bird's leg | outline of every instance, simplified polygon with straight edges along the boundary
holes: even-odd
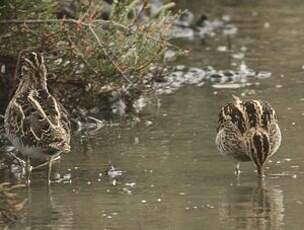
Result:
[[[238,176],[240,175],[240,164],[241,163],[237,162],[235,168],[235,175]]]
[[[30,177],[32,169],[32,167],[30,163],[30,157],[27,157],[26,166],[27,179],[26,182],[28,186],[30,183]]]
[[[33,168],[34,169],[38,169],[43,167],[47,165],[49,165],[49,161],[47,161]],[[52,161],[55,161],[60,159],[60,156],[58,156],[54,158],[53,157]]]
[[[263,166],[256,165],[258,166],[257,167],[258,176],[262,178],[264,177],[264,173]]]
[[[52,165],[52,160],[54,159],[50,158],[49,160],[48,169],[48,184],[51,184],[51,179]]]

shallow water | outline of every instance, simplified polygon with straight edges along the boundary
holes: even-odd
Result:
[[[304,57],[302,50],[304,45],[303,16],[304,5],[302,1],[269,0],[265,1],[218,1],[181,1],[181,6],[190,8],[197,15],[206,11],[209,17],[220,17],[224,15],[230,15],[232,23],[238,27],[239,32],[232,40],[233,53],[239,51],[243,45],[247,48],[244,60],[247,66],[256,70],[273,72],[271,79],[257,81],[261,84],[235,90],[231,89],[215,89],[209,83],[201,87],[188,86],[181,89],[174,94],[160,97],[161,107],[149,106],[141,117],[142,122],[133,126],[106,127],[93,135],[75,134],[73,141],[73,151],[62,159],[56,170],[65,180],[47,187],[45,171],[33,173],[31,189],[21,191],[19,195],[28,199],[23,220],[16,224],[11,225],[9,229],[149,229],[154,230],[165,229],[302,229],[304,222],[301,218],[304,210],[304,164],[302,140],[304,133],[303,121],[304,117],[304,72],[302,68]],[[233,162],[219,155],[214,144],[217,115],[220,106],[230,100],[232,94],[266,99],[274,106],[278,113],[283,134],[283,142],[278,152],[267,165],[265,179],[261,182],[256,176],[253,166],[249,163],[241,165],[242,174],[238,180],[233,174]],[[191,41],[184,40],[177,42],[193,50],[190,56],[176,62],[198,67],[210,65],[218,69],[235,69],[231,65],[234,61],[226,52],[216,52],[217,47],[227,45],[224,37],[207,39],[207,45],[202,45],[199,39]],[[107,175],[105,171],[109,169],[112,164],[117,170]],[[241,60],[234,60],[238,65]]]

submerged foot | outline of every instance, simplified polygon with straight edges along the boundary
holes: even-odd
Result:
[[[31,177],[31,173],[33,168],[30,164],[30,161],[27,161],[26,168],[26,185],[29,186],[31,182],[30,177]]]
[[[240,165],[241,164],[237,163],[235,168],[235,172],[234,172],[236,176],[239,176],[241,172],[240,169]]]
[[[257,169],[258,177],[262,178],[265,177],[263,168],[262,167],[258,167]]]

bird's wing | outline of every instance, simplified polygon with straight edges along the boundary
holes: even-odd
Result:
[[[278,125],[278,124],[273,122],[270,126],[269,133],[270,143],[271,151],[271,155],[275,153],[278,149],[280,147],[282,138],[280,129]]]
[[[35,109],[35,113],[32,113],[30,117],[32,125],[33,131],[37,133],[37,134],[46,141],[51,137],[49,136],[52,131],[59,127],[63,127],[66,132],[69,132],[70,128],[67,112],[64,108],[48,91],[44,89],[38,90],[32,90],[28,96],[28,100],[31,106]]]
[[[244,155],[245,158],[246,156],[246,152],[244,138],[238,127],[233,123],[230,121],[225,121],[222,127],[218,132],[216,140],[217,144],[221,147],[219,148],[222,153],[227,154],[240,155],[238,156]]]
[[[7,110],[9,114],[6,115],[7,119],[8,119],[6,123],[9,128],[11,135],[17,136],[23,144],[28,145],[42,145],[54,141],[52,136],[55,129],[58,129],[58,127],[62,127],[66,131],[69,137],[69,123],[66,112],[63,108],[47,90],[31,90],[25,94],[21,94],[10,102],[9,109]]]
[[[36,116],[37,112],[33,107],[27,100],[27,95],[21,95],[12,100],[9,105],[7,110],[6,119],[7,119],[5,123],[10,135],[19,138],[21,142],[25,145],[37,145],[40,139],[38,133],[33,130],[31,119]]]
[[[236,106],[236,105],[232,103],[228,103],[223,107],[222,108],[219,114],[219,118],[217,131],[218,130],[226,125],[223,125],[230,122],[234,124],[239,131],[243,134],[246,132],[247,126],[246,118],[244,112],[240,106]]]

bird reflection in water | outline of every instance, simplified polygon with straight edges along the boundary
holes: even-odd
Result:
[[[58,196],[58,192],[52,190],[52,188],[47,186],[38,186],[34,188],[28,188],[27,193],[28,202],[27,207],[28,205],[28,210],[25,214],[24,220],[22,224],[27,227],[36,229],[36,227],[49,226],[53,226],[49,229],[63,229],[63,227],[72,226],[74,220],[74,216],[70,206],[63,206],[60,196]]]
[[[279,186],[269,186],[263,181],[258,181],[258,183],[232,185],[224,195],[223,193],[219,208],[219,216],[222,223],[229,229],[256,229],[260,230],[269,229],[281,229],[283,226],[284,216],[283,193]]]
[[[35,182],[32,187],[19,191],[18,196],[27,200],[22,211],[22,218],[14,224],[14,229],[64,229],[73,225],[74,221],[74,214],[70,205],[65,204],[66,196],[61,195],[67,193],[65,185],[54,189],[45,182],[43,175],[46,173],[42,170],[36,172],[34,176],[35,178]],[[15,183],[22,182],[20,178],[20,167],[15,166],[12,168],[13,164],[7,164],[10,159],[0,156],[0,182],[9,181],[14,184]],[[54,173],[58,171],[57,165],[54,165]],[[67,202],[70,204],[73,202]],[[0,154],[1,156],[1,149]]]

